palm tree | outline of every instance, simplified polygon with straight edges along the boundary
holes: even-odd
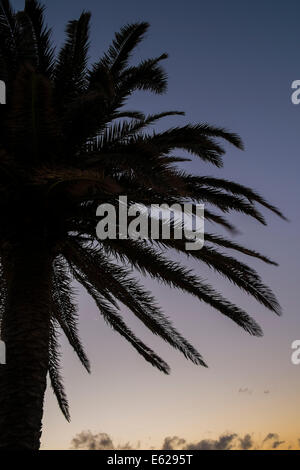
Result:
[[[0,107],[0,214],[1,298],[0,307],[2,338],[6,342],[7,364],[3,368],[0,386],[0,449],[39,449],[44,396],[48,372],[59,406],[68,421],[70,416],[61,376],[58,334],[62,330],[85,368],[90,372],[90,365],[78,334],[78,315],[72,282],[77,280],[94,299],[107,324],[127,340],[152,365],[168,375],[169,366],[130,330],[122,318],[119,304],[125,305],[152,331],[197,365],[207,366],[202,357],[192,345],[178,333],[163,313],[150,293],[132,275],[133,269],[198,298],[232,320],[253,336],[262,336],[262,329],[246,312],[223,297],[193,272],[166,255],[172,252],[185,253],[220,273],[273,312],[280,314],[280,308],[274,295],[252,268],[220,250],[227,249],[274,264],[269,258],[219,235],[206,233],[206,243],[202,250],[185,252],[185,241],[172,238],[168,240],[98,240],[96,236],[96,208],[105,201],[116,205],[119,195],[128,195],[128,204],[181,203],[206,203],[205,219],[234,232],[234,227],[222,213],[237,211],[266,224],[256,205],[261,205],[282,217],[281,213],[250,188],[227,180],[190,174],[183,171],[179,164],[187,159],[173,155],[178,148],[220,168],[224,151],[219,141],[226,141],[241,150],[244,146],[237,135],[207,124],[187,125],[162,132],[147,132],[147,128],[164,117],[183,113],[165,112],[148,116],[139,111],[128,111],[123,107],[134,91],[144,90],[159,94],[166,91],[167,79],[161,63],[168,55],[148,59],[135,66],[129,64],[132,52],[144,37],[149,25],[144,22],[126,25],[116,35],[107,53],[93,67],[88,67],[88,57],[90,13],[83,12],[78,20],[69,21],[66,31],[66,40],[57,56],[51,43],[51,33],[44,21],[44,8],[35,0],[26,0],[24,11],[15,13],[8,0],[0,0],[0,79],[5,81],[7,89],[7,104]]]

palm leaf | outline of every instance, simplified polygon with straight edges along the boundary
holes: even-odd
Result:
[[[77,307],[72,300],[74,293],[71,284],[71,280],[66,272],[66,268],[60,260],[56,260],[53,281],[52,308],[52,314],[66,336],[71,346],[74,350],[85,369],[90,373],[90,364],[78,335],[78,316]]]
[[[57,338],[56,324],[53,321],[51,324],[50,336],[49,353],[49,364],[48,368],[51,385],[59,406],[64,416],[69,423],[70,417],[69,407],[61,375],[60,374],[60,359],[59,344]]]
[[[113,328],[117,332],[129,342],[144,359],[159,370],[168,375],[170,371],[169,366],[153,351],[134,335],[124,322],[112,302],[108,302],[105,298],[106,295],[102,296],[89,281],[81,274],[76,270],[73,269],[74,277],[83,285],[94,300],[100,312],[104,318],[107,324]]]
[[[39,1],[33,0],[26,0],[25,3],[24,13],[25,13],[30,21],[34,40],[37,52],[37,56],[38,60],[37,65],[37,70],[41,73],[45,74],[46,76],[51,77],[52,75],[54,64],[54,49],[51,44],[50,37],[51,39],[51,30],[45,26],[44,15],[45,7],[41,5]]]
[[[86,83],[86,76],[87,56],[89,44],[89,33],[90,13],[82,13],[79,19],[77,20],[70,21],[66,29],[67,39],[60,52],[58,58],[54,73],[55,75],[55,83],[57,99],[62,99],[63,102],[76,96],[84,90]]]
[[[85,247],[84,249],[77,243],[74,242],[64,249],[64,253],[69,264],[74,265],[87,277],[92,285],[97,286],[97,290],[101,291],[106,290],[125,305],[155,334],[160,336],[175,348],[181,351],[186,357],[196,364],[205,365],[201,355],[174,329],[171,323],[162,313],[156,304],[154,298],[137,283],[137,281],[131,278],[128,271],[111,263],[98,251]]]
[[[107,68],[113,76],[118,76],[120,73],[126,66],[133,50],[142,40],[144,35],[149,27],[149,24],[145,22],[128,24],[121,28],[120,32],[116,33],[114,40],[108,51],[100,61],[99,63],[94,65],[93,70],[90,76],[90,80],[94,82],[97,78],[97,75],[102,72],[103,68]]]

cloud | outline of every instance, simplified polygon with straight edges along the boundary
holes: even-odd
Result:
[[[220,436],[217,440],[205,439],[195,443],[191,443],[187,444],[184,448],[184,450],[228,450],[232,449],[232,445],[235,438],[236,438],[236,434],[231,433],[233,434],[225,434]]]
[[[83,431],[75,437],[72,441],[72,447],[78,450],[80,449],[95,450],[110,450],[114,449],[113,443],[109,435],[105,433],[93,434],[89,431]]]
[[[278,434],[274,433],[268,433],[270,434],[266,434],[268,435],[264,438],[263,443],[269,440],[273,440],[274,439],[278,440],[279,437]]]
[[[246,388],[239,388],[238,393],[240,394],[251,395],[253,394],[253,390],[248,388],[249,387],[244,387]],[[268,389],[264,389],[266,390],[263,390],[263,393],[264,395],[268,395],[272,392]],[[261,394],[261,391],[260,392]]]
[[[236,434],[223,434],[216,440],[208,439],[200,440],[199,442],[189,443],[184,439],[177,436],[169,437],[165,438],[162,446],[162,450],[231,450],[233,441],[236,438]]]
[[[245,388],[240,388],[238,392],[240,394],[245,394],[252,395],[252,390],[247,387]]]
[[[243,437],[245,438],[239,438],[240,444],[240,449],[243,450],[250,450],[253,446],[253,442],[252,438],[250,434],[247,434]]]
[[[174,437],[166,437],[163,443],[162,450],[172,450],[175,448],[177,448],[183,446],[186,442],[185,440],[176,436],[172,436]]]
[[[282,444],[286,442],[284,441],[277,441],[273,442],[272,448],[275,449],[276,449]]]
[[[268,441],[273,441],[271,445],[272,450],[273,449],[276,449],[281,445],[285,443],[285,441],[279,440],[279,435],[276,433],[270,433],[264,438],[263,443],[264,443]],[[299,441],[298,443],[300,444]]]
[[[189,442],[184,438],[177,436],[169,436],[164,439],[161,448],[156,450],[243,450],[252,450],[265,448],[276,449],[286,442],[281,440],[277,433],[268,433],[264,439],[259,442],[255,442],[251,434],[248,433],[243,436],[233,433],[226,432],[215,439],[203,439],[193,442]],[[141,448],[139,444],[133,445],[128,442],[122,445],[116,445],[108,434],[104,433],[93,434],[89,431],[84,431],[75,436],[71,443],[72,449],[77,450],[133,450]],[[300,447],[300,438],[298,443]],[[285,446],[288,447],[289,443]]]
[[[131,450],[132,448],[128,443],[124,445],[115,447],[111,438],[108,434],[105,433],[93,434],[89,431],[84,431],[74,437],[71,443],[72,449],[77,450]]]

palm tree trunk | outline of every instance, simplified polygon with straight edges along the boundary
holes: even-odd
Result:
[[[6,344],[6,365],[1,367],[0,388],[0,450],[39,450],[42,424],[43,404],[45,391],[49,357],[50,304],[51,288],[51,258],[50,251],[41,243],[33,242],[24,244],[15,249],[6,261],[7,265],[8,285],[7,303],[2,326],[2,338]]]

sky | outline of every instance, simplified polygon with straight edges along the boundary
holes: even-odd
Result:
[[[148,21],[151,27],[144,42],[137,47],[134,62],[166,52],[170,57],[164,64],[169,77],[168,93],[160,97],[138,92],[132,99],[128,107],[149,113],[175,109],[186,111],[186,117],[170,117],[158,129],[189,123],[205,122],[225,127],[241,135],[247,149],[242,152],[228,146],[224,168],[219,170],[195,160],[185,168],[199,174],[228,178],[256,189],[281,209],[289,219],[288,223],[266,212],[269,227],[263,227],[251,219],[236,215],[232,217],[241,232],[235,239],[274,258],[281,265],[277,268],[249,260],[276,293],[283,308],[283,316],[278,318],[224,280],[196,263],[188,264],[231,300],[239,304],[258,320],[264,330],[264,338],[252,338],[233,323],[197,300],[150,281],[145,281],[175,325],[198,349],[209,365],[208,370],[193,365],[148,332],[124,309],[124,315],[134,330],[172,366],[171,376],[165,376],[143,361],[127,343],[104,324],[94,304],[82,290],[78,289],[81,318],[81,335],[92,363],[92,375],[85,373],[63,338],[63,371],[73,419],[69,425],[60,413],[50,388],[46,397],[42,449],[69,449],[73,438],[83,431],[90,431],[89,437],[106,433],[118,447],[129,443],[132,448],[162,448],[167,437],[175,437],[189,443],[207,441],[217,443],[220,436],[238,435],[228,440],[241,445],[239,439],[249,434],[253,447],[272,446],[275,441],[278,448],[296,447],[300,436],[300,367],[291,363],[291,343],[300,337],[298,244],[300,225],[298,217],[300,160],[299,155],[300,106],[291,103],[291,82],[300,79],[299,26],[300,3],[296,0],[276,2],[269,0],[222,0],[200,1],[157,0],[147,1],[52,0],[47,2],[47,21],[53,28],[53,40],[58,47],[62,44],[66,22],[79,16],[83,9],[92,11],[92,24],[90,60],[97,60],[107,49],[116,31],[127,22]],[[15,0],[13,4],[17,10],[23,8],[23,1]]]

